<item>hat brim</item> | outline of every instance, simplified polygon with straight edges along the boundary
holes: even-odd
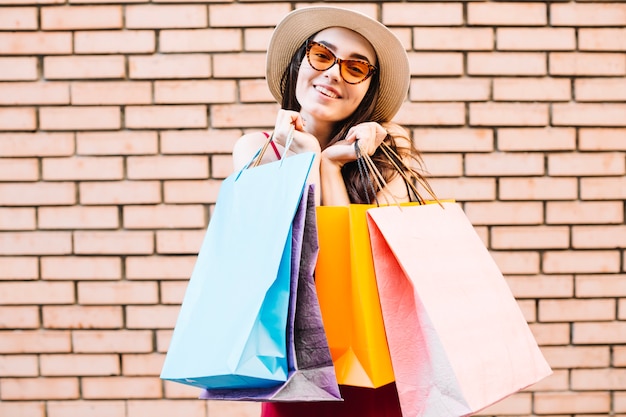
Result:
[[[384,25],[364,14],[354,11],[332,7],[308,7],[295,10],[288,14],[276,27],[271,38],[267,53],[266,70],[267,83],[272,94],[278,102],[282,102],[281,78],[296,51],[310,36],[324,29],[332,27],[342,27],[350,29],[360,34],[370,42],[377,54],[380,85],[379,96],[371,120],[380,121],[388,121],[392,119],[406,99],[410,80],[410,74],[408,58],[404,47],[397,37]]]

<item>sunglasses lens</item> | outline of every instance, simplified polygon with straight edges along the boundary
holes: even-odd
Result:
[[[312,67],[318,71],[322,71],[326,70],[332,66],[335,62],[335,57],[328,49],[321,45],[312,43],[310,47],[308,55],[309,62]]]
[[[342,62],[341,70],[341,74],[345,81],[349,83],[356,83],[361,81],[365,79],[368,75],[370,70],[368,65],[365,62],[348,60]]]
[[[319,71],[325,71],[334,65],[337,61],[337,59],[333,53],[323,45],[312,42],[309,45],[309,49],[307,55],[308,61],[312,68]],[[342,78],[348,83],[355,84],[361,82],[369,76],[371,71],[369,64],[363,61],[355,60],[344,60],[340,62],[340,70]]]

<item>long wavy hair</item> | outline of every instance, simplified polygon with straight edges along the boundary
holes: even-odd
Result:
[[[356,110],[344,120],[336,123],[327,146],[330,146],[345,138],[351,127],[364,122],[377,122],[387,129],[387,135],[384,142],[402,161],[392,161],[384,151],[379,147],[371,158],[386,183],[392,180],[398,173],[397,167],[399,162],[411,162],[399,165],[421,178],[425,182],[421,174],[412,167],[415,162],[421,171],[422,163],[421,155],[413,145],[410,137],[407,131],[399,125],[382,120],[376,120],[373,116],[379,93],[379,70],[373,74],[368,90]],[[363,174],[359,169],[357,161],[345,163],[341,170],[350,201],[359,204],[373,204],[376,200],[376,194],[381,190],[371,172]],[[315,36],[315,33],[296,51],[281,77],[282,109],[300,112],[301,107],[296,97],[296,85],[300,67],[305,57],[307,41]],[[410,188],[407,183],[407,192],[411,195]]]

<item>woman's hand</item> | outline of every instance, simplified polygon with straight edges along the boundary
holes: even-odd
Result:
[[[358,145],[361,152],[369,155],[373,154],[383,141],[387,135],[387,131],[379,124],[375,122],[365,122],[354,126],[349,130],[345,140],[340,141],[333,145],[325,149],[322,153],[323,158],[339,166],[357,159],[354,143],[358,140]]]
[[[314,152],[319,154],[321,150],[319,142],[316,137],[304,131],[305,122],[299,112],[281,109],[278,113],[273,134],[273,141],[278,145],[284,148],[288,140],[290,132],[293,127],[293,139],[289,148],[289,153],[293,153]]]

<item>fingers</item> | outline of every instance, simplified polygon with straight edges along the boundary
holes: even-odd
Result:
[[[380,124],[373,122],[366,122],[352,127],[349,131],[346,137],[346,142],[351,144],[358,140],[361,152],[363,152],[372,155],[380,145],[388,133],[386,131]]]

